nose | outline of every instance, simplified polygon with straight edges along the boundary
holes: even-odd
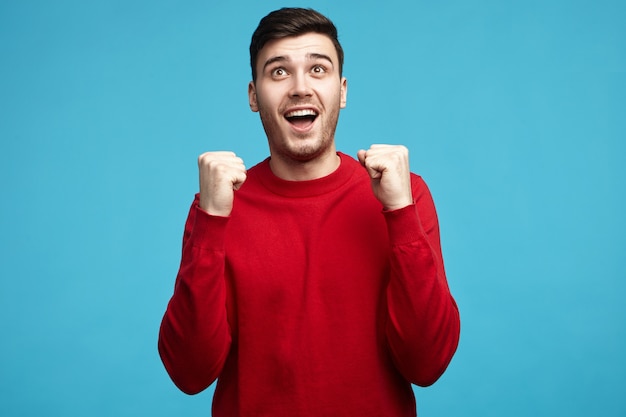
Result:
[[[309,84],[309,80],[307,78],[306,74],[298,73],[292,77],[292,83],[290,93],[289,93],[291,97],[307,97],[312,95],[312,91]]]

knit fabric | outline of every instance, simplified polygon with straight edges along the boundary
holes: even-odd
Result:
[[[372,191],[369,176],[355,159],[340,153],[341,166],[329,176],[309,181],[285,181],[272,174],[268,159],[248,170],[247,180],[235,194],[234,209],[229,217],[212,216],[200,209],[196,195],[185,226],[181,264],[173,294],[162,322],[159,340],[161,358],[174,383],[183,391],[192,394],[202,391],[218,378],[213,407],[214,417],[253,416],[371,416],[400,417],[417,415],[411,383],[426,386],[435,382],[445,370],[457,347],[460,325],[457,307],[448,289],[441,252],[438,221],[429,190],[421,178],[411,173],[414,205],[393,211],[384,211]]]

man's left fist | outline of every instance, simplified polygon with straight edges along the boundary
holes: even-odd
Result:
[[[396,210],[407,206],[413,204],[413,200],[411,186],[411,176],[410,172],[408,150],[405,146],[399,145],[394,145],[374,144],[367,150],[358,150],[358,158],[361,164],[367,171],[371,179],[372,186],[375,196],[382,204],[385,210]]]

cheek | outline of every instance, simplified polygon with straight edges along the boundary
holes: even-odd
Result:
[[[344,91],[340,84],[334,83],[328,86],[325,91],[326,91],[326,97],[334,103],[338,103],[343,104],[345,100]]]
[[[257,101],[258,105],[266,108],[274,110],[278,109],[284,96],[279,85],[274,85],[270,88],[264,88],[268,86],[262,86],[257,89]]]

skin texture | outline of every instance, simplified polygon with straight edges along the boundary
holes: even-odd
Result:
[[[347,80],[339,76],[338,59],[334,46],[327,36],[310,32],[302,36],[281,39],[268,42],[259,53],[256,67],[257,77],[256,83],[249,83],[249,101],[251,110],[259,113],[267,136],[272,159],[270,163],[275,174],[285,179],[294,180],[310,179],[327,175],[336,169],[339,162],[335,152],[334,135],[340,109],[346,106]],[[299,129],[285,118],[285,114],[293,110],[309,110],[317,114],[315,120],[304,129]]]
[[[373,191],[377,199],[382,203],[385,210],[396,210],[407,206],[413,203],[410,177],[409,154],[408,149],[401,145],[384,145],[376,144],[371,146],[369,150],[360,150],[357,155],[361,164],[367,171],[371,178]]]
[[[206,152],[199,156],[198,160],[199,172],[200,194],[199,204],[200,208],[213,215],[226,217],[230,215],[233,206],[234,192],[241,187],[246,178],[246,169],[242,159],[238,157],[232,152],[224,151],[226,152]]]
[[[303,35],[270,41],[260,51],[256,65],[257,81],[249,83],[248,91],[250,110],[259,113],[267,136],[271,156],[270,165],[273,173],[282,179],[296,181],[320,178],[333,172],[340,163],[336,150],[334,136],[340,110],[346,106],[347,90],[347,80],[339,74],[338,57],[332,42],[325,34],[308,33]],[[373,145],[367,150],[359,150],[357,157],[370,176],[374,194],[386,210],[395,210],[412,204],[408,150],[402,145]],[[246,180],[246,169],[242,160],[233,152],[206,152],[198,158],[200,190],[200,208],[213,215],[228,216],[232,210],[234,194]],[[314,117],[296,122],[286,118],[295,111],[306,112]]]

